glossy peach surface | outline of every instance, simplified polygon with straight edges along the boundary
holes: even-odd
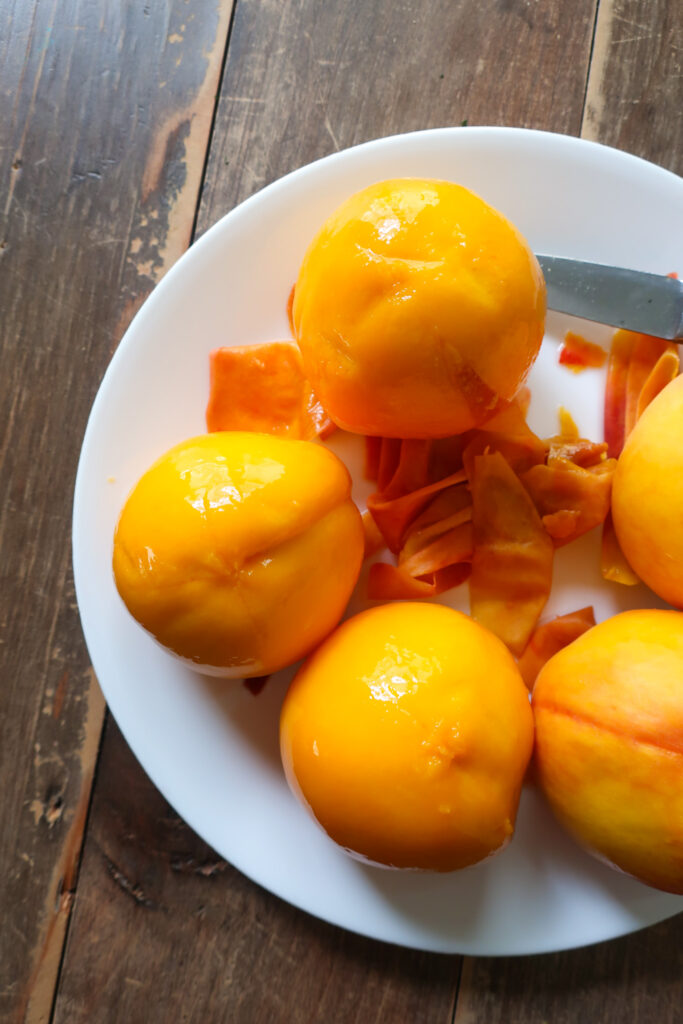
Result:
[[[498,639],[464,615],[438,604],[399,603],[373,607],[342,624],[300,669],[285,698],[281,718],[281,753],[289,784],[333,840],[359,857],[385,865],[450,871],[477,862],[503,847],[513,834],[522,778],[531,752],[533,725],[527,692],[513,659]]]
[[[123,508],[115,533],[113,564],[116,586],[133,617],[166,647],[196,667],[216,674],[240,677],[274,672],[303,656],[333,628],[341,616],[357,578],[363,554],[363,530],[359,513],[350,498],[350,475],[339,459],[322,445],[250,433],[232,432],[203,435],[178,445],[161,457],[138,482]]]
[[[545,286],[540,269],[524,238],[507,219],[470,191],[451,182],[407,178],[382,181],[352,196],[329,218],[307,250],[296,286],[293,313],[295,331],[309,379],[327,411],[340,426],[359,433],[405,437],[443,436],[467,430],[484,417],[498,395],[511,399],[525,378],[542,342],[545,308]]]
[[[612,504],[613,521],[621,547],[630,564],[643,581],[662,598],[678,608],[683,608],[683,422],[683,375],[670,382],[645,410],[627,440],[619,460],[613,483]]]
[[[683,614],[674,611],[646,610],[625,612],[596,626],[553,657],[540,672],[533,693],[536,739],[535,761],[538,780],[559,820],[587,850],[654,887],[683,894]]]

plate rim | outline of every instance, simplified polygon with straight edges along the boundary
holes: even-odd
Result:
[[[194,260],[224,232],[227,224],[237,216],[248,213],[265,195],[286,187],[292,178],[316,173],[320,166],[344,161],[361,151],[404,143],[408,139],[436,140],[452,138],[465,131],[471,137],[546,140],[572,151],[594,152],[597,156],[609,151],[609,159],[628,167],[641,165],[680,186],[683,180],[673,172],[633,154],[595,141],[543,130],[492,125],[488,126],[447,126],[394,134],[369,140],[343,150],[328,154],[292,170],[266,185],[226,212],[193,242],[155,285],[131,321],[116,348],[99,383],[88,417],[80,450],[73,493],[72,522],[72,556],[75,590],[83,636],[94,673],[108,707],[136,759],[163,797],[202,839],[205,833],[201,822],[196,822],[192,809],[177,810],[175,801],[169,798],[163,781],[149,761],[146,751],[141,754],[132,745],[100,677],[86,629],[80,596],[82,572],[78,540],[83,502],[85,468],[100,406],[106,402],[106,385],[133,344],[142,322],[150,318],[183,272],[189,260]],[[277,891],[251,874],[248,867],[230,860],[229,863],[266,892],[314,918],[374,940],[417,950],[463,955],[434,935],[431,942],[391,939],[368,928],[338,921],[318,910],[312,910]],[[507,948],[497,950],[492,944],[480,952],[465,950],[464,955],[495,956],[526,956],[581,948],[636,932],[677,915],[682,909],[674,905],[670,911],[652,921],[638,922],[624,930],[607,929],[606,934],[579,941],[520,950],[513,953]]]

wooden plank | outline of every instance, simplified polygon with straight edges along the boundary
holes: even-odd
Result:
[[[494,960],[465,960],[454,1024],[543,1024],[578,1024],[585,1021],[673,1024],[681,1020],[683,1008],[683,916],[614,942],[551,956]],[[680,173],[683,168],[683,24],[679,0],[600,0],[581,136],[634,152]]]
[[[55,1020],[56,1024],[101,1021],[125,1021],[129,1024],[182,1020],[260,1024],[309,1022],[318,1006],[319,1019],[370,1024],[399,1021],[429,1024],[429,1008],[439,1007],[439,1019],[446,1020],[452,1009],[453,965],[450,958],[422,955],[351,936],[298,912],[252,884],[220,858],[186,827],[145,776],[111,720],[107,725],[89,831]]]
[[[627,150],[663,166],[679,174],[683,174],[683,19],[680,0],[601,0],[595,35],[594,51],[587,91],[585,116],[581,136]]]
[[[589,1022],[608,1024],[679,1024],[683,1005],[683,916],[615,941],[564,953],[524,958],[465,959],[454,1024],[582,1024]]]
[[[296,4],[238,0],[198,225],[200,232],[238,202],[281,175],[316,158],[375,137],[443,125],[478,124],[518,125],[573,134],[579,133],[595,7],[595,0],[577,0],[570,4],[557,0],[483,0],[477,3],[430,0],[429,5],[412,0],[322,5],[311,0]]]
[[[374,943],[322,924],[270,897],[222,862],[175,817],[146,780],[113,727],[106,731],[80,881],[55,1014],[57,1024],[122,1020],[135,1024],[153,1019],[245,1022],[394,1022],[451,1022],[461,959],[433,957]],[[427,6],[417,0],[380,0],[373,4],[324,4],[311,0],[293,4],[238,0],[198,223],[200,232],[240,200],[269,181],[317,157],[368,138],[418,128],[463,122],[523,124],[569,132],[579,131],[594,16],[594,0],[546,0],[532,5],[520,0],[484,0],[479,4],[434,0]]]
[[[149,0],[144,4],[87,4],[73,0],[3,3],[0,18],[0,331],[2,378],[0,393],[0,547],[3,680],[0,690],[0,788],[3,826],[0,835],[0,1017],[3,1021],[48,1020],[74,891],[104,711],[101,694],[88,665],[77,617],[70,563],[71,498],[80,443],[96,386],[134,308],[187,245],[192,226],[230,15],[230,1],[196,0],[191,9],[181,0]]]

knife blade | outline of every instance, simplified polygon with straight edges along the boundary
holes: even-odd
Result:
[[[546,255],[536,255],[547,284],[547,304],[550,309],[590,320],[683,343],[683,283],[674,278],[617,267]]]

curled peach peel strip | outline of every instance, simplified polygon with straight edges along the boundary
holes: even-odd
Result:
[[[463,470],[441,480],[400,497],[386,501],[381,494],[371,495],[368,501],[368,508],[371,512],[390,549],[396,554],[400,550],[404,536],[413,519],[417,517],[429,503],[430,499],[441,491],[455,484],[464,482],[467,478]]]
[[[471,509],[453,518],[453,520],[461,519],[429,544],[404,559],[399,558],[398,566],[404,572],[413,577],[420,578],[459,563],[471,561],[473,553],[473,532],[471,522],[463,517],[468,513],[471,519]]]
[[[366,509],[361,513],[361,517],[364,531],[364,557],[369,558],[380,550],[385,546],[385,541],[376,524],[370,512]]]
[[[398,442],[398,455],[393,472],[388,480],[381,471],[377,480],[384,500],[389,500],[400,497],[425,487],[429,482],[429,463],[432,441],[419,439],[403,439]],[[395,443],[395,439],[383,439],[383,449]]]
[[[616,460],[610,459],[589,467],[580,466],[571,461],[557,457],[546,465],[535,466],[519,476],[543,520],[543,524],[557,546],[563,545],[604,522],[610,508],[612,479],[616,466]]]
[[[627,373],[626,390],[626,404],[624,422],[624,441],[628,437],[638,419],[638,410],[641,394],[646,383],[661,356],[667,351],[673,351],[677,354],[676,348],[662,339],[640,334],[635,334]]]
[[[390,549],[398,556],[398,565],[372,569],[371,590],[373,595],[429,596],[444,589],[444,580],[433,575],[476,556],[472,527],[465,525],[472,515],[471,496],[465,480],[474,479],[474,465],[481,456],[499,455],[528,502],[534,499],[537,529],[543,533],[542,547],[563,545],[604,520],[608,510],[614,461],[605,460],[606,444],[582,439],[570,414],[560,409],[560,436],[546,440],[539,439],[528,427],[521,409],[527,398],[525,391],[513,402],[499,402],[484,425],[459,437],[431,441],[366,438],[366,476],[379,476],[382,487],[369,499],[368,508]],[[517,592],[508,595],[507,612],[531,600],[523,572],[517,579]],[[540,613],[549,585],[546,578],[534,596],[533,605]],[[435,466],[452,470],[434,481]],[[506,557],[510,558],[510,546],[498,537]]]
[[[383,493],[395,475],[400,460],[401,444],[401,440],[397,438],[381,438],[381,442],[377,468],[377,479],[378,491]]]
[[[632,428],[650,403],[680,372],[680,362],[677,346],[663,340],[618,330],[613,336],[605,397],[605,437],[610,455],[618,456]],[[604,521],[601,548],[601,572],[604,579],[631,587],[640,581],[621,550],[610,513]]]
[[[409,533],[398,557],[398,565],[407,564],[442,540],[445,535],[449,534],[457,528],[471,523],[472,509],[470,505],[469,507],[449,517],[421,530]],[[451,562],[463,560],[471,558],[472,550],[471,529],[468,550],[459,557],[450,558]],[[421,572],[413,572],[412,575],[421,575]]]
[[[456,484],[438,494],[411,524],[406,532],[398,560],[405,559],[423,548],[437,537],[463,522],[471,520],[471,497],[467,484]]]
[[[368,583],[368,597],[372,600],[398,600],[415,598],[434,597],[464,582],[470,574],[470,565],[466,563],[451,566],[418,579],[407,574],[400,567],[381,562],[377,562],[370,567]]]
[[[636,417],[638,420],[645,409],[653,400],[680,372],[680,361],[678,351],[674,348],[664,351],[652,369],[644,384],[638,397]]]
[[[429,459],[429,478],[425,483],[431,483],[449,476],[463,468],[463,451],[468,438],[467,434],[432,440]]]
[[[578,524],[580,519],[581,513],[574,509],[562,509],[556,512],[548,514],[542,516],[542,521],[546,530],[553,539],[557,547],[571,541],[578,535]]]
[[[383,439],[380,437],[366,435],[364,438],[364,462],[363,475],[364,479],[373,482],[377,482],[379,474],[380,461]]]
[[[607,517],[603,526],[601,546],[601,573],[604,579],[627,586],[637,585],[641,581],[629,564],[619,544],[610,512]]]
[[[604,435],[608,456],[616,458],[620,455],[625,439],[625,425],[627,382],[628,369],[635,335],[625,331],[617,331],[613,336],[609,354],[604,407]]]
[[[468,442],[463,452],[463,462],[469,478],[473,474],[473,459],[489,450],[498,451],[503,455],[515,471],[525,470],[534,465],[544,462],[547,454],[548,445],[531,430],[525,420],[523,411],[517,402],[507,403],[501,402],[495,414],[483,425],[470,433]]]
[[[475,458],[471,487],[473,506],[474,549],[470,582],[470,603],[473,617],[501,638],[514,654],[520,654],[526,645],[550,593],[554,550],[553,544],[525,487],[500,453],[493,453]]]
[[[606,461],[607,444],[603,442],[594,442],[587,439],[579,438],[575,441],[569,441],[559,436],[548,439],[549,447],[547,462],[549,466],[558,460],[570,461],[578,466],[589,468],[602,462]]]
[[[518,660],[518,666],[527,687],[531,690],[540,671],[546,663],[560,650],[571,643],[589,629],[596,624],[593,607],[586,607],[576,611],[558,616],[546,623],[539,625],[534,631],[526,647]]]
[[[627,438],[645,407],[677,372],[678,356],[677,346],[662,339],[620,330],[614,334],[610,350],[604,409],[604,431],[610,457],[618,457]]]

